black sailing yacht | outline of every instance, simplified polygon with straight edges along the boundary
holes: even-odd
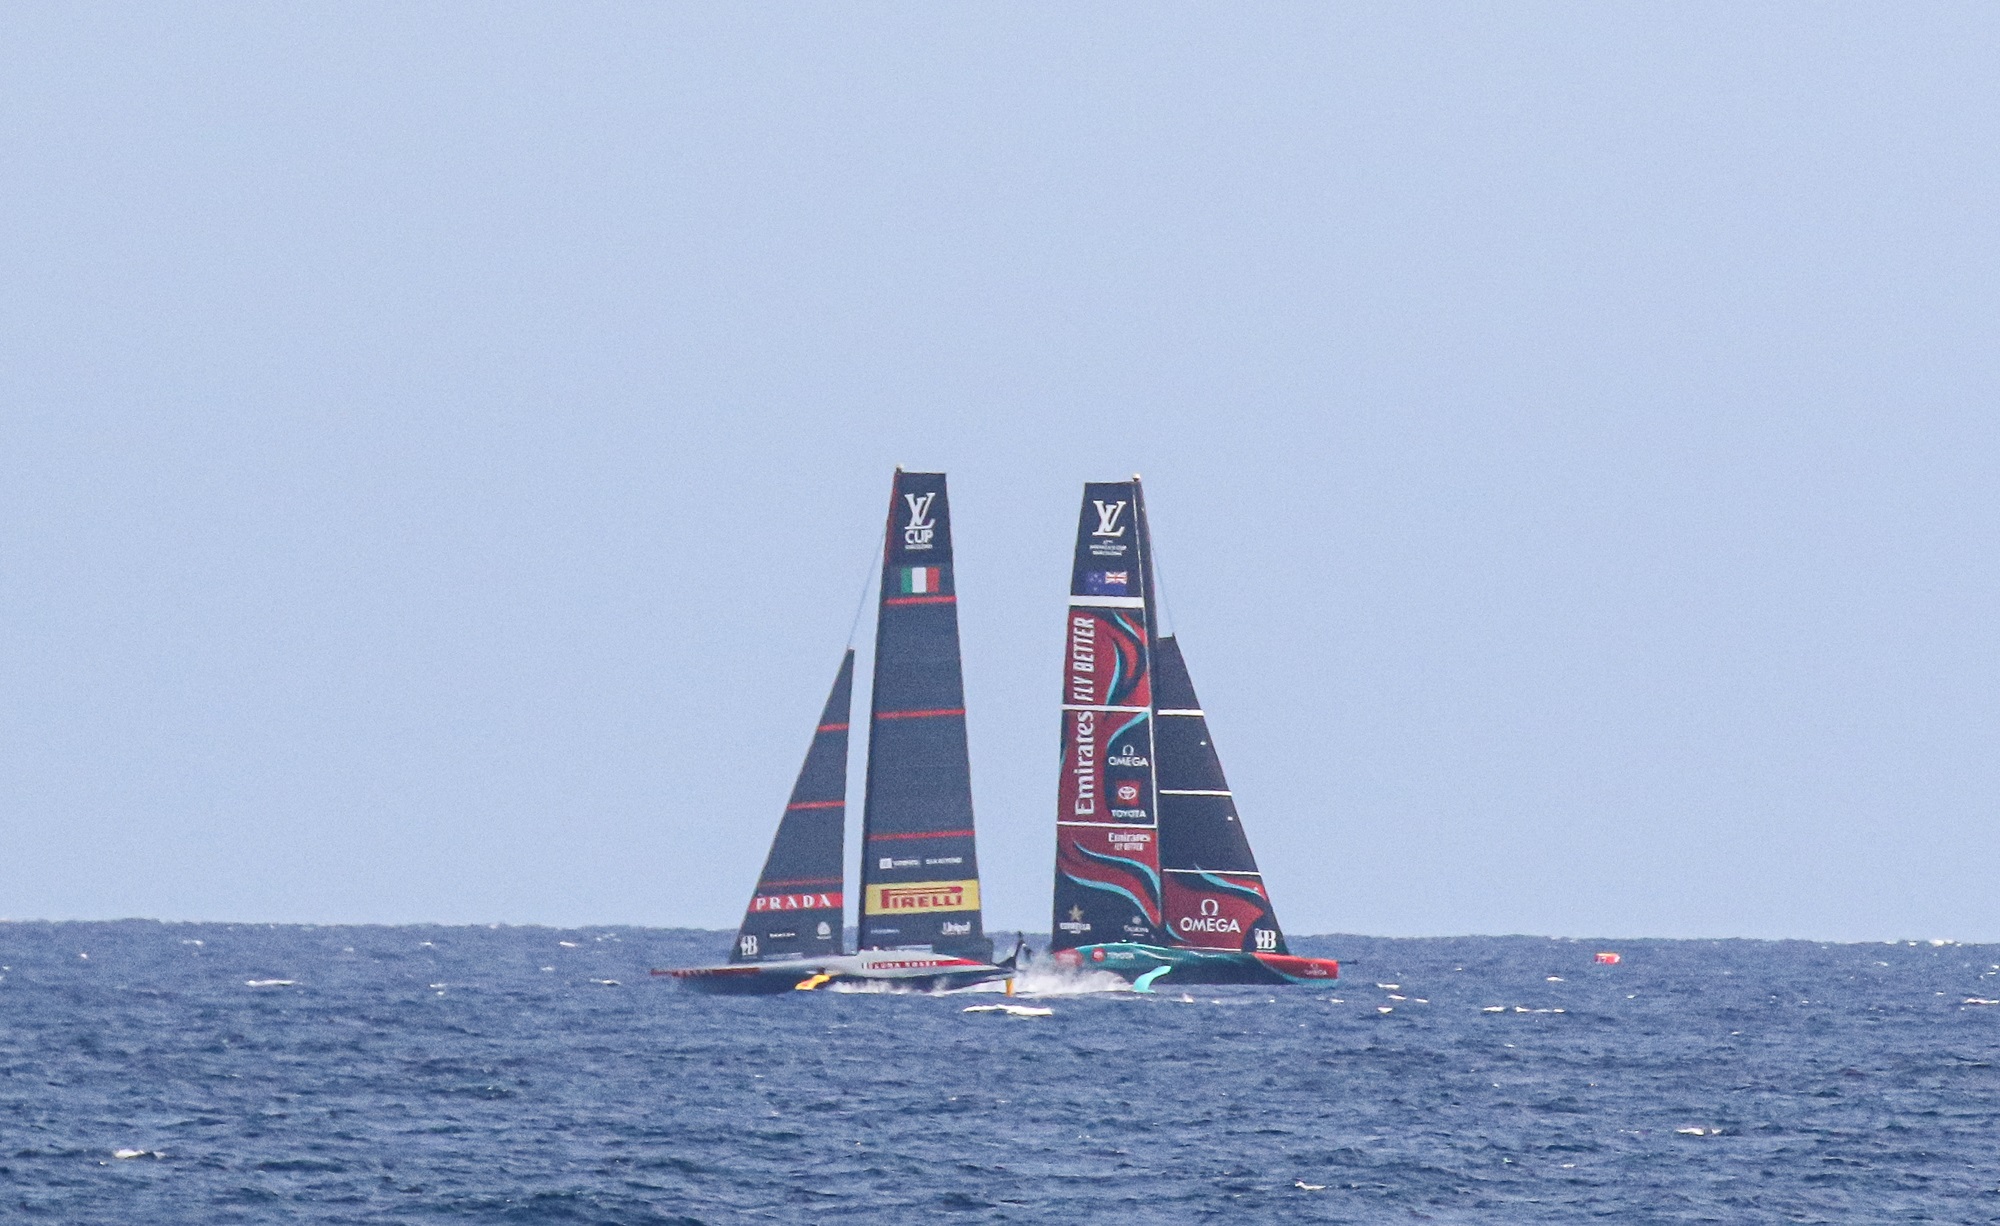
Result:
[[[893,484],[878,600],[863,827],[859,950],[843,952],[846,787],[854,650],[847,649],[726,965],[658,971],[704,992],[757,993],[808,990],[839,980],[895,980],[933,987],[965,985],[1012,975],[1013,959],[997,964],[982,926],[946,481],[944,474],[898,471]]]
[[[1080,513],[1066,631],[1052,947],[1058,964],[1114,971],[1147,988],[1169,974],[1176,983],[1309,983],[1336,978],[1338,962],[1290,955],[1235,805],[1176,637],[1159,634],[1152,548],[1140,480],[1086,484]]]

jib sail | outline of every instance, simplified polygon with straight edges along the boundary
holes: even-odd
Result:
[[[1154,666],[1160,852],[1166,925],[1175,943],[1200,948],[1283,954],[1288,952],[1175,636],[1161,636],[1155,643]]]
[[[1066,626],[1052,948],[1059,949],[1108,942],[1164,943],[1153,740],[1152,575],[1139,482],[1086,484],[1078,526]]]
[[[845,800],[854,651],[850,647],[845,653],[742,924],[730,960],[737,963],[842,954]]]
[[[946,476],[898,470],[893,484],[877,622],[862,849],[860,939],[861,948],[926,948],[990,961],[992,943],[983,933],[976,855]]]

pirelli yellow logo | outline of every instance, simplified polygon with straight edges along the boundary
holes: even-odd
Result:
[[[975,880],[873,884],[866,887],[865,912],[871,915],[888,915],[917,912],[970,911],[980,908],[979,883]]]

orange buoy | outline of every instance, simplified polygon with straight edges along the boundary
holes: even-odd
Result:
[[[1618,964],[1623,960],[1617,952],[1597,952],[1594,957],[1594,963],[1604,965],[1613,965]]]

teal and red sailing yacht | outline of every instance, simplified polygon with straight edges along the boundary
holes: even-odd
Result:
[[[700,991],[733,993],[783,992],[845,980],[903,981],[919,987],[961,986],[1011,976],[1013,959],[996,964],[983,929],[969,769],[946,475],[896,470],[878,600],[863,833],[858,951],[843,952],[846,785],[854,651],[847,649],[726,965],[658,971]]]
[[[1165,978],[1174,983],[1313,983],[1337,978],[1337,961],[1291,956],[1238,814],[1176,637],[1159,634],[1151,542],[1140,481],[1086,484],[1077,534],[1066,633],[1052,950],[1059,965],[1114,971],[1146,988]]]

